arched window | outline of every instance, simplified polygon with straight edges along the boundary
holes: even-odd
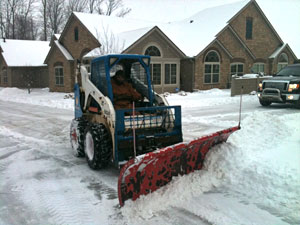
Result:
[[[277,72],[281,71],[280,70],[288,65],[288,57],[286,53],[283,53],[279,56],[277,68]]]
[[[74,30],[74,40],[77,41],[79,40],[79,32],[78,27],[75,27]]]
[[[155,46],[151,46],[147,48],[145,52],[145,55],[160,57],[161,55],[160,50]]]
[[[205,57],[205,66],[204,79],[204,83],[206,84],[210,84],[219,83],[220,69],[220,58],[217,52],[215,51],[209,51]]]

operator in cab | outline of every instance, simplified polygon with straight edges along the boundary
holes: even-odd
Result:
[[[114,106],[116,110],[121,109],[130,109],[133,107],[132,102],[134,101],[138,101],[143,99],[142,95],[138,92],[135,89],[132,85],[132,84],[127,81],[123,70],[118,70],[113,77],[111,81],[113,92],[114,102]]]

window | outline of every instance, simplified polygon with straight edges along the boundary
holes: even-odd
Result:
[[[220,66],[219,57],[216,51],[211,51],[206,55],[205,60],[205,66],[204,79],[204,83],[207,84],[219,83]]]
[[[59,86],[63,86],[64,84],[64,77],[63,68],[62,66],[58,66],[56,67],[55,68],[55,84]]]
[[[74,32],[74,40],[77,41],[79,40],[79,32],[78,27],[75,27]]]
[[[283,53],[282,53],[279,58],[278,60],[277,71],[278,72],[282,69],[288,65],[288,58],[287,54]]]
[[[243,71],[243,64],[239,63],[234,63],[236,64],[231,64],[231,73],[230,71],[231,76],[234,75],[242,76],[244,74]]]
[[[161,55],[160,51],[157,47],[153,46],[151,46],[147,48],[145,52],[145,55],[160,57]]]
[[[177,65],[175,64],[165,64],[165,84],[176,84],[177,72]]]
[[[252,39],[253,23],[253,18],[251,17],[247,17],[246,20],[246,40],[248,40]]]
[[[154,63],[150,65],[150,71],[152,78],[152,83],[155,85],[160,85],[161,83],[161,64]]]
[[[8,77],[7,70],[5,67],[2,71],[3,77],[3,84],[7,84],[8,82]]]
[[[256,63],[252,66],[251,71],[253,73],[257,73],[255,74],[264,73],[264,63]]]

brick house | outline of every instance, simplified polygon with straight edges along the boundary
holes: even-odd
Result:
[[[14,40],[6,39],[0,39],[0,87],[12,87],[27,88],[29,83],[32,88],[39,88],[48,87],[48,67],[43,62],[50,48],[49,46],[49,42],[41,41]]]
[[[178,22],[163,24],[157,24],[129,19],[109,17],[98,15],[79,13],[73,13],[69,19],[66,26],[58,39],[53,38],[51,42],[51,49],[45,61],[49,68],[49,83],[51,91],[62,91],[67,92],[72,90],[76,65],[78,59],[88,66],[91,59],[104,53],[146,54],[151,56],[151,70],[154,87],[157,92],[173,92],[179,89],[189,91],[196,89],[229,88],[231,81],[231,75],[235,74],[239,75],[263,72],[267,74],[274,74],[283,67],[296,61],[296,56],[289,45],[282,40],[255,0],[249,0],[231,4],[205,9],[192,17]],[[114,48],[109,51],[104,51],[106,47],[114,43]]]

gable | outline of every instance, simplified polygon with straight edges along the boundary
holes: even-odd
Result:
[[[274,51],[276,49],[283,44],[283,43],[279,36],[258,6],[255,1],[251,1],[249,4],[229,21],[229,24],[237,34],[240,39],[241,39],[254,55],[258,58],[268,58]],[[247,39],[246,35],[247,29],[247,20],[251,18],[252,24],[252,38]]]
[[[125,53],[132,53],[145,54],[145,52],[146,48],[152,45],[153,45],[159,48],[163,57],[166,58],[181,58],[185,57],[185,55],[167,36],[157,27],[155,27],[152,29],[140,38],[134,43],[122,52]]]
[[[100,47],[100,43],[81,22],[74,14],[72,14],[69,19],[59,39],[60,44],[62,44],[65,49],[71,54],[74,59],[79,59],[82,55],[82,50],[85,49],[93,49],[97,47]],[[75,40],[75,29],[77,29],[77,34],[78,40]]]

